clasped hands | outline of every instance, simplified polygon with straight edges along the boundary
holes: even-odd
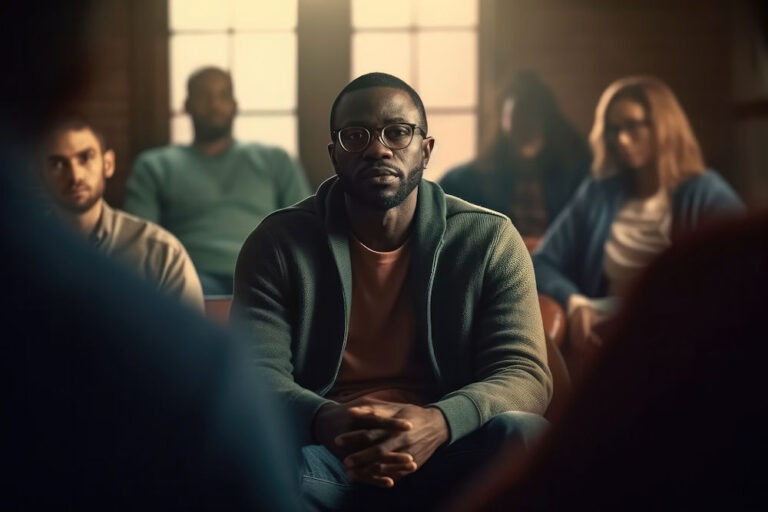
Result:
[[[437,408],[390,402],[367,398],[362,398],[346,404],[327,404],[320,408],[315,418],[314,427],[315,438],[344,463],[350,480],[385,488],[394,486],[399,479],[417,470],[429,459],[438,447],[447,441],[449,436],[447,424],[441,411]]]

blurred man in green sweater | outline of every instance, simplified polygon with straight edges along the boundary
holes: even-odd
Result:
[[[267,214],[300,201],[311,193],[300,164],[280,148],[256,143],[240,143],[233,138],[233,123],[238,110],[230,74],[225,70],[214,67],[205,67],[193,73],[188,79],[185,111],[191,116],[194,129],[193,145],[172,145],[147,151],[138,156],[128,181],[124,210],[158,223],[177,236],[187,249],[199,274],[205,295],[232,294],[232,277],[238,253],[245,239]]]

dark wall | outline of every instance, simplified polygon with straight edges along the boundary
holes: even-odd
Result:
[[[725,176],[753,209],[768,208],[768,118],[768,57],[766,5],[758,0],[668,0],[663,2],[592,0],[488,0],[487,5],[494,10],[489,33],[493,39],[490,71],[485,74],[495,85],[482,88],[485,92],[498,90],[514,69],[528,67],[538,70],[555,91],[567,114],[586,136],[591,128],[596,103],[604,88],[615,79],[631,74],[652,74],[669,83],[688,115],[703,149],[707,163]],[[498,122],[493,98],[487,95],[481,100],[485,121],[480,135],[482,144],[489,141]]]
[[[92,83],[80,101],[80,110],[104,132],[107,142],[116,152],[117,166],[115,175],[108,183],[106,194],[107,201],[114,206],[122,205],[126,182],[132,161],[138,152],[149,147],[167,143],[169,136],[168,122],[167,33],[167,3],[160,0],[107,0],[101,4],[94,30],[100,46],[92,69]]]
[[[498,84],[502,84],[509,71],[523,67],[535,68],[555,91],[566,113],[586,136],[592,125],[595,106],[600,95],[610,82],[625,75],[644,74],[656,75],[672,87],[689,116],[709,163],[727,174],[731,171],[731,147],[729,124],[730,72],[730,43],[729,6],[726,2],[686,1],[645,2],[641,1],[610,1],[526,0],[500,1],[496,1],[496,53],[493,58]]]

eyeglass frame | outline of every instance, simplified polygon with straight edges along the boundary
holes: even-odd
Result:
[[[417,129],[421,132],[423,138],[426,139],[428,136],[426,131],[416,123],[394,122],[383,126],[379,128],[369,128],[365,126],[349,126],[331,131],[332,139],[339,144],[344,151],[351,154],[364,152],[371,144],[374,139],[374,133],[378,132],[377,138],[382,145],[388,149],[395,151],[404,149],[410,146]],[[407,145],[396,148],[390,147],[385,141],[383,135],[383,131],[390,126],[397,126],[402,125],[409,126],[412,131],[411,138]],[[340,138],[340,132],[349,128],[360,128],[366,131],[368,135],[368,142],[359,150],[355,151],[351,151],[346,148]]]
[[[648,118],[640,120],[634,119],[620,124],[614,125],[606,124],[604,130],[605,138],[608,140],[617,140],[621,133],[624,132],[628,133],[631,137],[635,137],[638,132],[642,129],[652,127],[652,121]]]

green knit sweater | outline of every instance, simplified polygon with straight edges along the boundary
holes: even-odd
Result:
[[[507,217],[447,195],[435,183],[421,181],[412,237],[413,251],[408,280],[415,309],[415,342],[431,385],[431,404],[441,409],[448,421],[451,443],[481,426],[496,414],[510,410],[543,413],[551,397],[551,376],[547,364],[544,336],[531,260],[521,238]],[[253,357],[301,425],[302,443],[310,445],[312,419],[319,408],[329,400],[323,397],[331,389],[338,374],[347,337],[351,301],[352,279],[344,194],[335,177],[322,184],[316,195],[267,217],[247,239],[239,255],[235,275],[235,289],[231,322],[247,333]]]
[[[311,194],[300,164],[280,148],[254,143],[245,144],[235,141],[226,151],[216,156],[206,156],[191,146],[169,146],[148,150],[138,156],[128,179],[124,210],[159,224],[175,235],[186,248],[198,272],[209,274],[232,275],[238,253],[246,237],[269,213],[298,202]]]

